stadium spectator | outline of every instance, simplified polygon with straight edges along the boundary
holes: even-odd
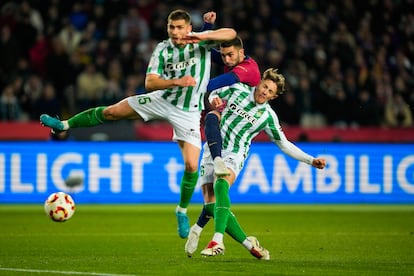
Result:
[[[48,6],[47,11],[47,15],[45,16],[44,27],[45,29],[44,34],[48,37],[53,37],[58,34],[58,33],[61,29],[62,23],[60,19],[61,15],[57,4],[56,3],[52,3]]]
[[[134,48],[138,43],[147,41],[149,39],[150,33],[148,25],[146,21],[140,15],[138,10],[134,7],[130,7],[126,16],[123,16],[119,24],[119,34],[121,41],[128,40],[131,44]]]
[[[39,118],[41,114],[45,113],[50,114],[55,117],[57,116],[61,117],[61,106],[59,100],[56,96],[55,89],[52,83],[49,82],[44,84],[44,90],[43,88],[42,93],[34,102],[34,112],[30,115],[32,115],[30,119],[35,120]]]
[[[9,25],[4,25],[1,27],[0,48],[0,83],[1,87],[10,84],[14,77],[16,73],[17,69],[17,65],[20,54],[20,44],[15,38],[12,34],[12,31]]]
[[[20,12],[17,17],[17,21],[14,29],[13,32],[19,44],[19,47],[21,50],[20,54],[25,58],[29,58],[29,51],[36,41],[38,33],[36,29],[31,24],[30,19],[30,15],[22,12]]]
[[[0,97],[0,120],[3,121],[19,121],[21,118],[22,113],[21,112],[21,108],[19,102],[12,85],[10,84],[8,85],[7,85],[3,88],[2,93]]]
[[[385,107],[385,125],[391,127],[413,127],[413,120],[412,115],[410,109],[408,105],[404,100],[401,94],[397,94],[391,95],[387,101]]]
[[[82,35],[82,33],[77,30],[76,29],[72,24],[71,21],[70,23],[66,17],[63,21],[63,27],[58,34],[59,38],[63,44],[65,50],[68,54],[72,54],[77,48],[79,45],[81,41]]]
[[[63,92],[65,88],[72,84],[72,83],[75,78],[75,72],[71,71],[72,64],[70,60],[70,57],[66,51],[63,42],[56,36],[52,38],[51,45],[51,51],[46,58],[46,69],[47,79],[52,82],[56,90],[57,98],[64,99]]]
[[[355,118],[355,123],[359,126],[380,126],[381,122],[381,116],[380,111],[376,103],[375,98],[371,95],[369,91],[365,89],[360,91],[357,103],[358,109],[354,110]]]
[[[107,86],[107,80],[103,73],[97,72],[94,64],[92,63],[86,65],[84,70],[78,76],[76,84],[77,100],[79,110],[84,110],[88,108],[96,106],[101,101],[99,100],[103,97],[103,93]]]
[[[38,10],[31,5],[30,1],[23,0],[20,4],[20,12],[23,14],[27,15],[31,26],[32,26],[37,30],[37,34],[43,34],[44,28],[44,23],[43,18]]]
[[[42,34],[44,33],[39,33],[37,36],[36,42],[34,44],[29,50],[29,56],[31,67],[34,73],[38,74],[44,79],[48,78],[47,77],[47,71],[46,64],[47,56],[49,55],[50,51],[50,43],[47,38]]]

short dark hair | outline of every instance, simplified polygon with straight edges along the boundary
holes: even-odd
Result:
[[[173,20],[185,20],[186,23],[191,24],[191,18],[190,14],[186,11],[181,9],[179,9],[171,12],[168,17],[168,21]]]
[[[234,39],[226,41],[221,42],[220,47],[225,48],[234,46],[235,47],[241,49],[243,48],[243,44],[242,39],[238,36],[237,35]]]

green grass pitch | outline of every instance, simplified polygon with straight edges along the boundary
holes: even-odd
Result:
[[[414,205],[233,205],[232,209],[248,234],[257,236],[259,240],[271,253],[271,261],[256,260],[239,244],[225,236],[226,251],[224,256],[204,258],[198,252],[209,242],[213,233],[213,222],[209,223],[202,234],[197,254],[189,259],[184,252],[185,240],[178,238],[173,205],[78,205],[74,215],[68,222],[56,223],[48,219],[44,213],[42,205],[0,205],[0,275],[92,275],[99,276],[114,275],[118,276],[135,275],[414,275]],[[201,204],[192,204],[188,210],[192,225],[195,221]]]

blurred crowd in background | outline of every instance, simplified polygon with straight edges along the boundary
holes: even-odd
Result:
[[[38,120],[40,114],[45,113],[64,119],[86,108],[112,104],[130,95],[146,93],[144,87],[145,72],[152,51],[157,43],[167,38],[166,27],[169,12],[177,8],[184,8],[192,14],[193,30],[201,30],[203,23],[202,14],[209,11],[217,11],[216,27],[233,27],[243,39],[246,53],[257,61],[262,72],[269,67],[276,67],[287,78],[288,92],[271,103],[279,116],[282,124],[307,127],[335,126],[340,127],[377,126],[394,127],[412,127],[414,110],[414,0],[344,0],[340,1],[300,0],[235,0],[231,1],[195,0],[89,0],[83,1],[49,0],[0,1],[0,121],[19,121]],[[222,72],[222,68],[213,66],[213,76]]]

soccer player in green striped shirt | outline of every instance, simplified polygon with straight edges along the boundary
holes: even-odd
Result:
[[[176,213],[178,224],[178,233],[181,238],[187,238],[190,226],[186,212],[194,191],[198,178],[198,164],[201,148],[200,121],[201,111],[204,107],[203,100],[210,77],[211,66],[210,51],[221,42],[236,38],[236,32],[230,28],[225,28],[197,33],[192,32],[191,18],[188,12],[183,10],[173,10],[168,17],[167,30],[169,39],[163,41],[158,44],[152,54],[147,70],[145,85],[146,90],[151,93],[129,97],[111,106],[102,106],[86,110],[67,120],[61,121],[46,114],[41,115],[40,120],[43,125],[50,127],[55,131],[63,131],[70,128],[95,126],[111,120],[132,119],[140,119],[147,121],[155,119],[168,121],[173,127],[173,140],[177,142],[181,150],[185,166],[183,177],[181,181],[180,201],[176,209]]]
[[[283,93],[285,85],[285,78],[274,69],[270,68],[265,71],[259,84],[255,87],[251,87],[241,82],[213,91],[209,98],[214,108],[218,108],[223,104],[223,100],[228,101],[221,115],[220,129],[223,140],[222,149],[223,159],[231,175],[214,177],[214,162],[211,156],[208,145],[205,144],[200,168],[201,174],[200,181],[202,185],[210,185],[210,192],[214,193],[216,200],[215,204],[210,204],[210,211],[215,221],[215,232],[213,238],[201,252],[202,256],[213,256],[224,254],[225,249],[223,239],[225,231],[245,247],[255,257],[259,259],[270,259],[269,251],[262,247],[256,238],[246,235],[230,210],[229,188],[235,181],[242,168],[247,157],[252,140],[259,132],[264,131],[275,144],[286,154],[297,160],[322,170],[326,164],[325,158],[316,158],[304,152],[287,139],[281,129],[277,115],[267,102],[276,98]],[[202,227],[198,232],[201,233]]]

